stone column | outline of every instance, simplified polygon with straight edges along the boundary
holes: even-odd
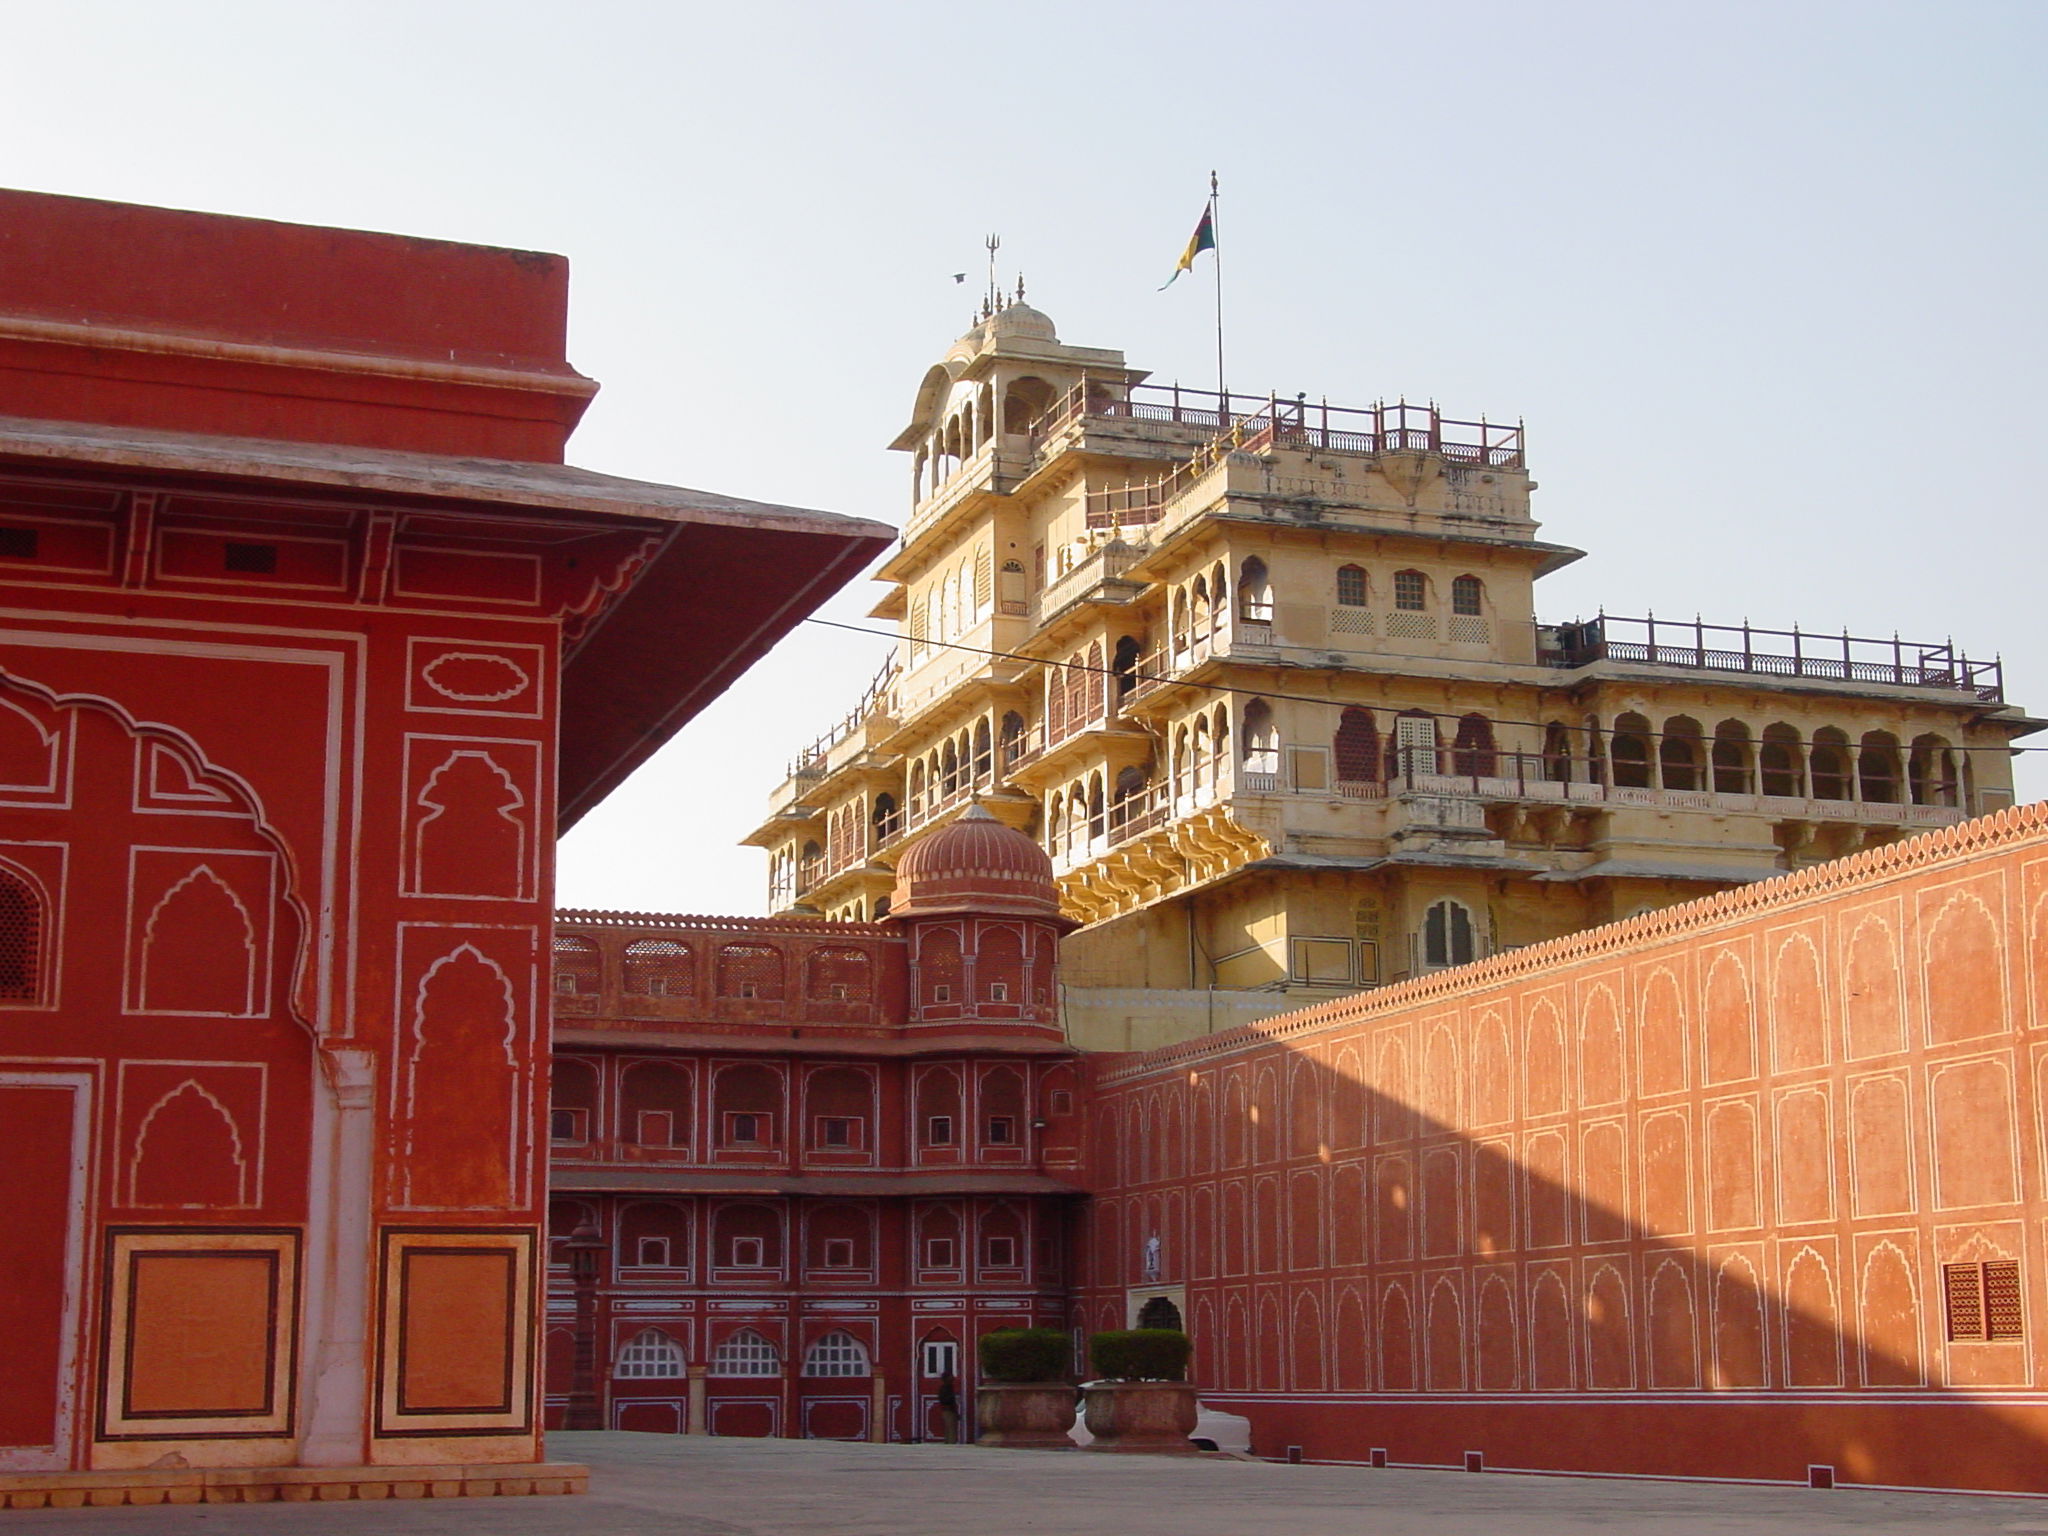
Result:
[[[703,1435],[708,1433],[707,1386],[707,1366],[699,1364],[686,1365],[686,1407],[685,1434]]]
[[[322,1050],[315,1072],[304,1303],[305,1414],[298,1459],[304,1466],[347,1466],[364,1463],[369,1425],[370,1303],[374,1254],[370,1205],[374,1170],[373,1142],[376,1057],[368,1050],[345,1048]]]
[[[870,1443],[885,1443],[888,1437],[886,1376],[878,1371],[871,1376],[870,1399],[867,1437]]]

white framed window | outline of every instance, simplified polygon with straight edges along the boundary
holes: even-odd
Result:
[[[994,1269],[1008,1269],[1017,1267],[1017,1243],[1014,1237],[1006,1235],[994,1235],[985,1240],[985,1266]]]
[[[1009,1001],[1009,988],[1007,983],[1001,982],[994,982],[989,985],[989,998],[991,1002],[1004,1003]]]
[[[778,1350],[770,1341],[754,1329],[744,1328],[729,1337],[716,1349],[711,1360],[709,1374],[715,1377],[773,1377],[780,1374],[781,1364]]]
[[[872,1373],[867,1351],[854,1336],[841,1329],[824,1335],[814,1342],[805,1356],[802,1374],[814,1377],[866,1377]]]
[[[737,1236],[732,1239],[731,1256],[732,1267],[747,1268],[765,1268],[765,1242],[760,1236]]]
[[[1069,1090],[1054,1090],[1050,1096],[1050,1112],[1055,1115],[1066,1115],[1072,1113],[1072,1096]]]
[[[957,1375],[959,1347],[955,1340],[927,1339],[921,1345],[921,1375],[935,1378],[950,1374]]]
[[[637,1115],[636,1126],[636,1140],[640,1145],[665,1147],[674,1145],[674,1117],[672,1111],[660,1110],[640,1110]]]
[[[937,1003],[946,1003],[951,1001],[951,990],[949,984],[935,984],[933,990],[933,1000]]]
[[[928,1144],[935,1146],[947,1146],[953,1144],[953,1118],[948,1115],[936,1115],[928,1117],[926,1140]]]
[[[854,1267],[854,1242],[848,1238],[827,1238],[823,1244],[823,1264],[824,1268],[847,1269]]]
[[[934,1237],[926,1240],[924,1262],[926,1268],[937,1269],[950,1269],[956,1267],[956,1247],[954,1239],[947,1237]]]
[[[550,1139],[557,1142],[579,1144],[588,1141],[588,1111],[581,1108],[557,1108],[550,1111]]]
[[[657,1328],[647,1328],[636,1335],[623,1347],[615,1363],[615,1377],[633,1379],[681,1377],[685,1375],[684,1351],[674,1338]]]
[[[725,1139],[728,1144],[746,1146],[759,1145],[766,1142],[766,1116],[749,1112],[728,1112],[725,1117]]]
[[[1013,1116],[989,1116],[987,1123],[987,1142],[992,1145],[1013,1145],[1016,1141],[1016,1123]]]
[[[854,1122],[850,1117],[827,1116],[818,1118],[818,1142],[821,1147],[833,1149],[848,1149],[854,1146]]]
[[[670,1267],[670,1240],[663,1236],[648,1236],[638,1238],[632,1263],[638,1267]]]

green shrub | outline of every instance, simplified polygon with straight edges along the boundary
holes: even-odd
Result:
[[[1182,1331],[1165,1329],[1136,1329],[1097,1332],[1089,1341],[1089,1358],[1096,1373],[1103,1379],[1183,1381],[1192,1350],[1190,1338]]]
[[[982,1335],[977,1343],[982,1379],[1002,1383],[1063,1382],[1069,1380],[1070,1341],[1059,1329],[1036,1328],[1032,1329],[1001,1329]]]

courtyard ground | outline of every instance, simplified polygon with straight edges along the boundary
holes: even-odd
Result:
[[[593,1472],[586,1496],[22,1511],[0,1515],[4,1532],[175,1532],[201,1536],[276,1533],[280,1536],[539,1536],[1010,1536],[1241,1536],[1258,1530],[1296,1536],[1520,1536],[1623,1531],[1661,1536],[1864,1533],[2048,1533],[2048,1500],[1423,1471],[1279,1465],[1211,1457],[1176,1458],[611,1433],[555,1434],[548,1439],[552,1459],[588,1463]]]

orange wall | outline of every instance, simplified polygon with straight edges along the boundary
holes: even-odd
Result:
[[[1121,1326],[1148,1237],[1161,1237],[1161,1282],[1181,1285],[1206,1397],[1252,1417],[1259,1452],[1300,1445],[1309,1457],[1455,1465],[1477,1451],[1489,1466],[1802,1480],[1816,1463],[1846,1482],[2048,1490],[2048,1314],[2042,1114],[2048,1091],[2048,808],[2037,804],[1789,877],[1201,1041],[1100,1063],[1089,1136],[1096,1201],[1079,1312],[1088,1327]],[[1943,1288],[1998,1295],[2016,1263],[2021,1312],[2017,1338],[1954,1340]]]

